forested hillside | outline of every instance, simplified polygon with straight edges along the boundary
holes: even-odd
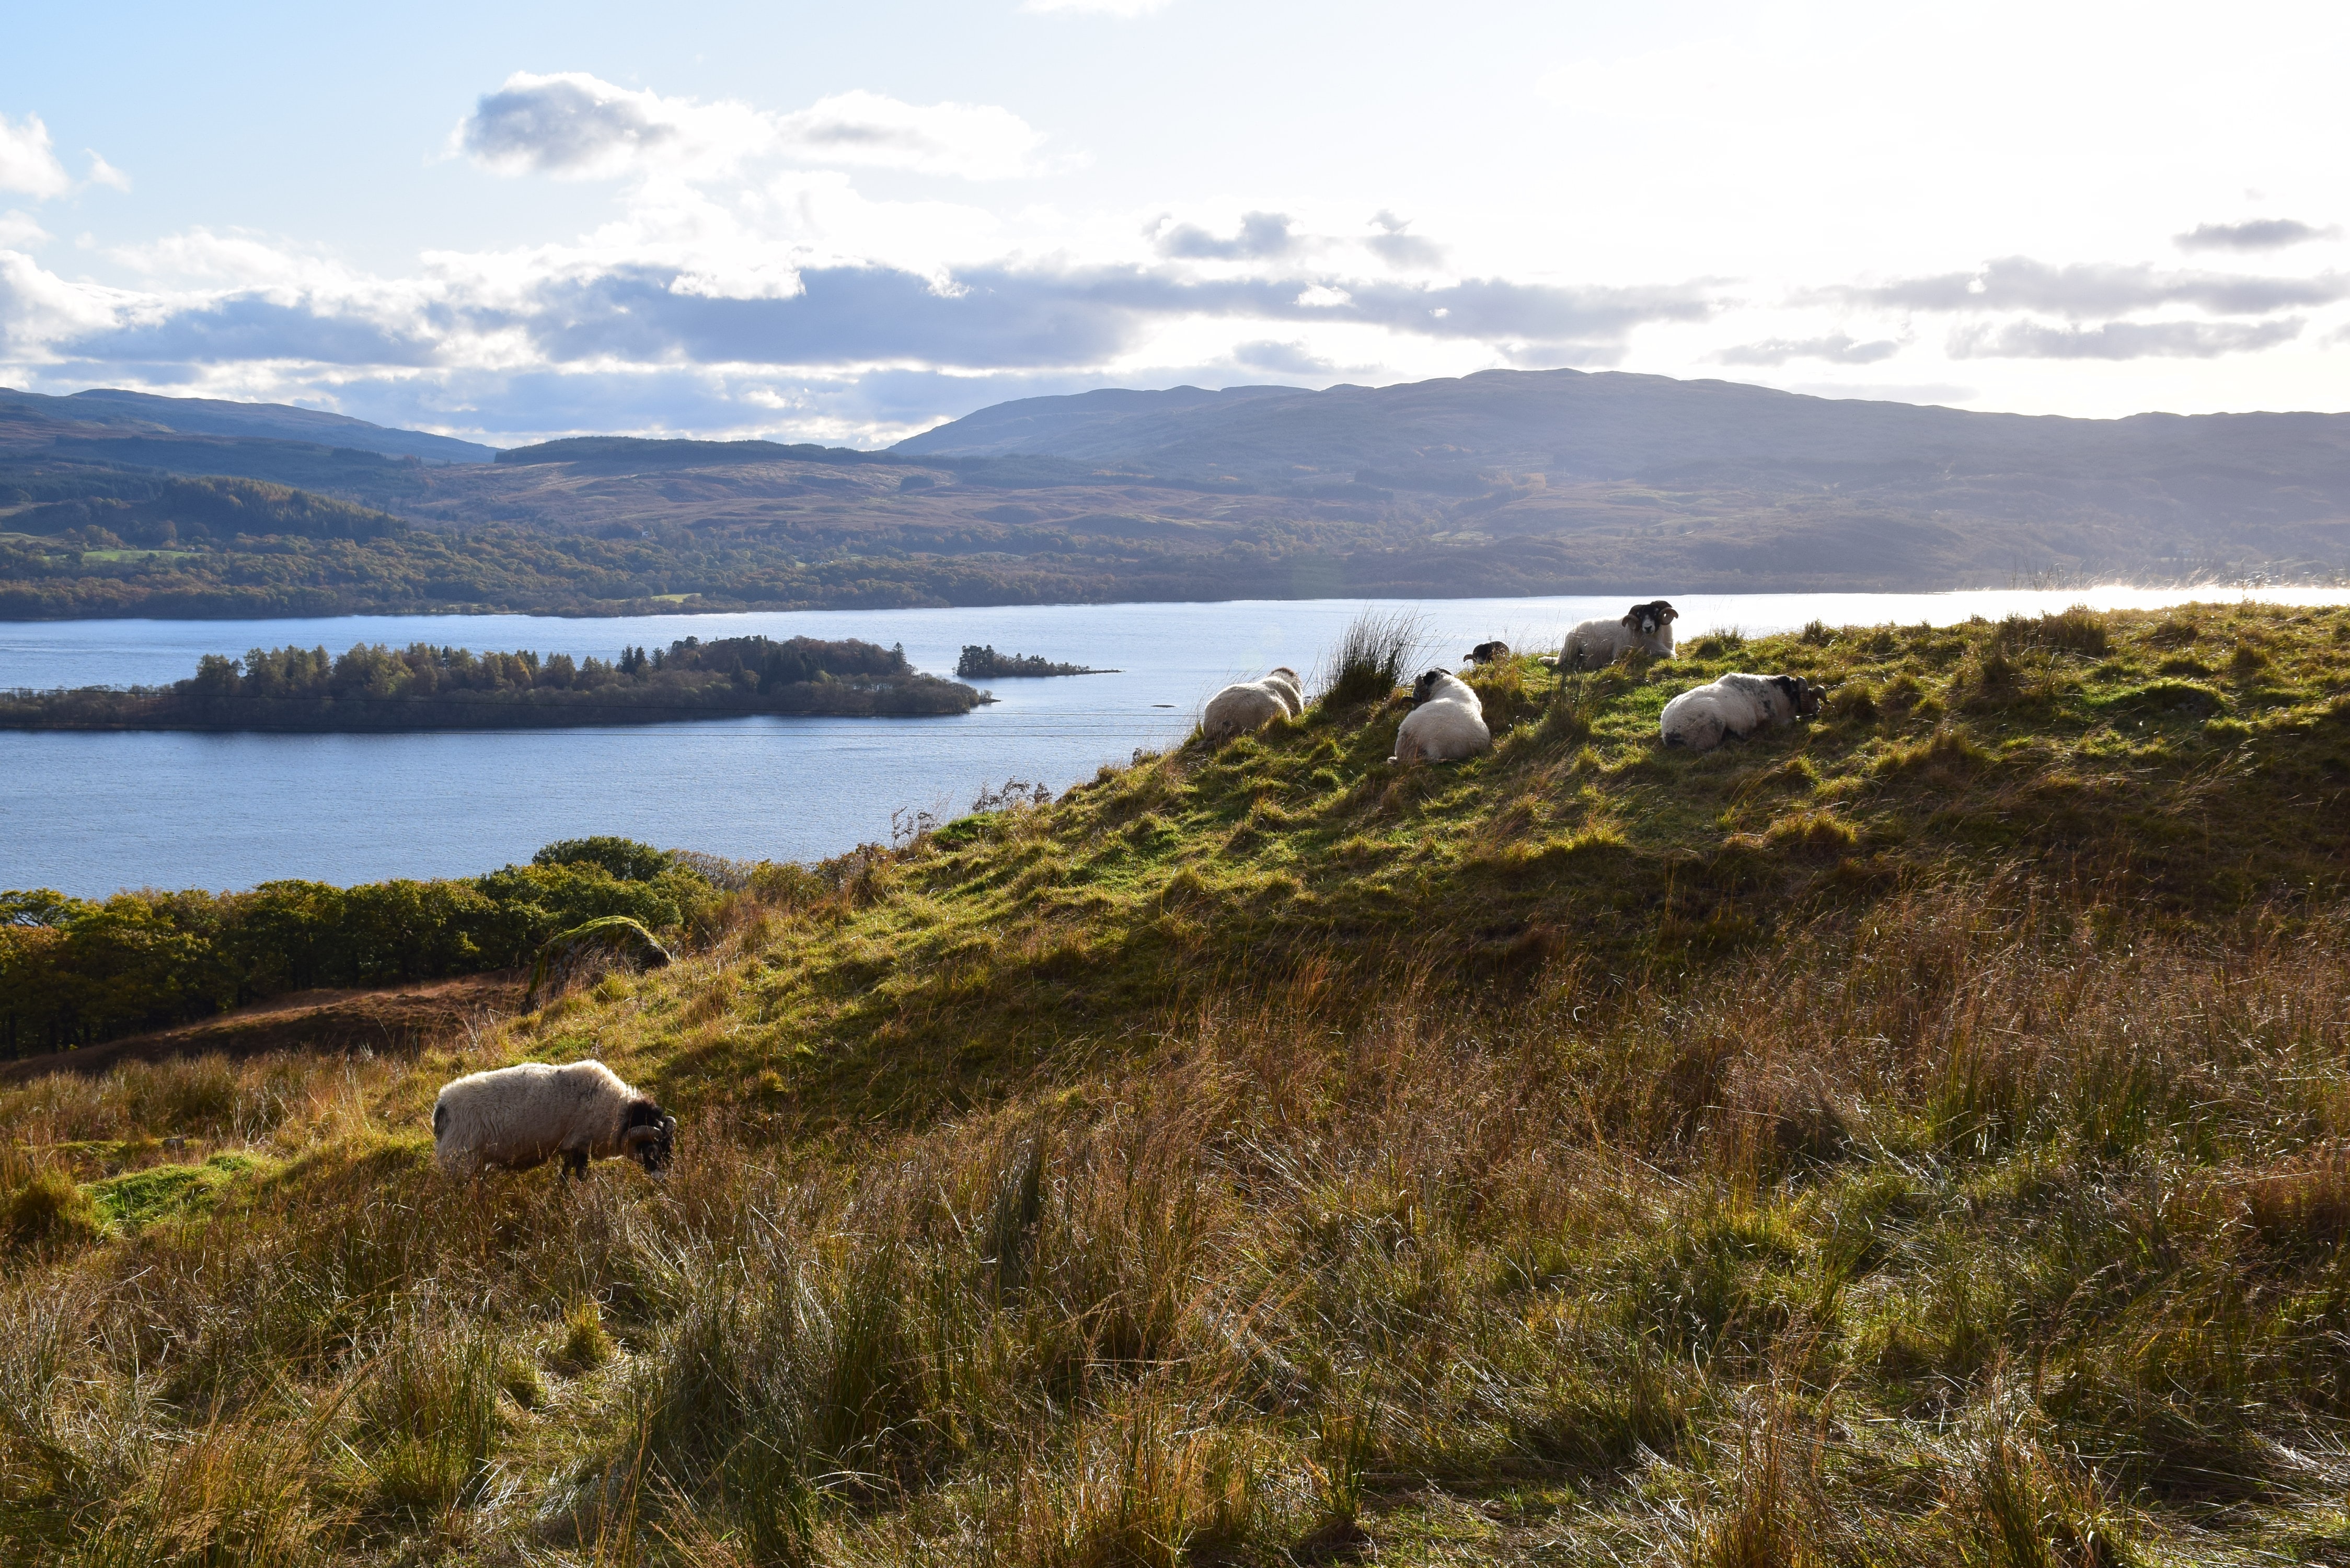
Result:
[[[879,453],[781,443],[585,438],[501,452],[496,462],[451,465],[316,444],[69,423],[0,402],[0,615],[238,615],[503,607],[573,613],[1303,597],[1949,588],[2034,580],[2331,580],[2350,570],[2350,415],[2278,414],[2092,421],[2039,419],[1801,397],[1753,387],[1631,376],[1500,372],[1392,388],[1097,393],[989,409]],[[161,472],[238,475],[291,485],[410,523],[353,552],[212,535],[175,556],[112,556],[58,506],[151,490]],[[139,500],[147,535],[178,520]]]

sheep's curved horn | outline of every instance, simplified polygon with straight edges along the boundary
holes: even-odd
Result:
[[[663,1129],[660,1125],[633,1127],[625,1132],[621,1140],[624,1149],[633,1149],[647,1142],[657,1140],[661,1135]]]

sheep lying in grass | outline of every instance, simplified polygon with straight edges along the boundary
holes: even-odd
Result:
[[[1567,634],[1558,657],[1546,662],[1560,670],[1602,669],[1628,650],[1640,649],[1664,659],[1674,658],[1675,639],[1672,625],[1679,614],[1669,602],[1661,599],[1634,606],[1619,619],[1596,618],[1580,623]]]
[[[676,1122],[659,1105],[633,1089],[599,1062],[589,1060],[559,1066],[531,1063],[473,1074],[444,1085],[436,1100],[432,1116],[436,1161],[449,1174],[468,1176],[489,1167],[525,1170],[560,1157],[565,1173],[585,1179],[589,1158],[629,1156],[652,1173],[667,1166],[671,1154]]]
[[[1399,726],[1389,763],[1452,761],[1480,753],[1491,748],[1491,733],[1483,719],[1481,701],[1472,689],[1448,671],[1430,670],[1416,680],[1412,697],[1416,706]]]
[[[1231,684],[1217,691],[1205,705],[1201,723],[1201,734],[1211,743],[1219,743],[1237,736],[1253,732],[1284,717],[1296,717],[1303,711],[1302,692],[1295,671],[1280,666],[1261,680]]]
[[[1797,677],[1729,672],[1711,682],[1681,693],[1667,703],[1661,717],[1663,743],[1700,752],[1710,751],[1727,739],[1742,739],[1761,730],[1816,717],[1825,689]]]

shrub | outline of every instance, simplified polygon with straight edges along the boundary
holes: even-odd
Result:
[[[644,844],[616,836],[594,836],[553,842],[534,854],[531,864],[541,867],[586,864],[599,867],[619,880],[649,882],[674,865],[674,856]]]

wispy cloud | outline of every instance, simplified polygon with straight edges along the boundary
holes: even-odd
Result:
[[[2029,321],[1962,328],[1953,333],[1947,347],[1950,358],[1960,359],[2011,358],[2043,359],[2128,360],[2147,358],[2208,358],[2269,348],[2298,337],[2304,324],[2297,318],[2262,323],[2147,322],[2107,322],[2092,328],[2054,326]]]
[[[2204,223],[2189,232],[2174,236],[2174,244],[2184,250],[2224,250],[2255,252],[2281,249],[2309,241],[2339,237],[2341,231],[2337,226],[2317,227],[2293,219],[2262,219],[2232,223]]]
[[[1898,355],[1902,345],[1891,338],[1859,342],[1843,332],[1819,337],[1804,339],[1772,338],[1725,348],[1712,356],[1715,362],[1734,366],[1775,367],[1799,358],[1848,364],[1871,364]]]
[[[975,179],[1007,178],[1035,171],[1043,136],[1009,111],[993,106],[950,103],[919,106],[863,90],[835,94],[800,110],[776,114],[734,101],[710,102],[625,88],[584,73],[541,75],[517,71],[497,91],[484,95],[454,133],[455,147],[495,171],[572,178],[603,178],[659,171],[691,178],[724,177],[752,159],[773,157],[828,166],[885,167]]]
[[[30,196],[38,200],[64,194],[72,188],[72,180],[54,153],[48,130],[38,115],[26,114],[20,122],[0,113],[0,189]]]
[[[1380,232],[1367,237],[1362,243],[1386,264],[1400,270],[1429,270],[1441,265],[1445,257],[1441,247],[1425,237],[1408,233],[1411,221],[1399,218],[1389,211],[1382,210],[1372,218],[1372,225]]]
[[[2078,317],[2108,316],[2171,305],[2187,305],[2217,314],[2260,315],[2350,299],[2350,276],[2328,272],[2307,277],[2158,270],[2147,265],[2082,264],[2057,266],[2022,256],[1988,262],[1981,269],[1824,291],[1829,298],[1874,306],[1943,312],[1981,312],[2028,309]]]

